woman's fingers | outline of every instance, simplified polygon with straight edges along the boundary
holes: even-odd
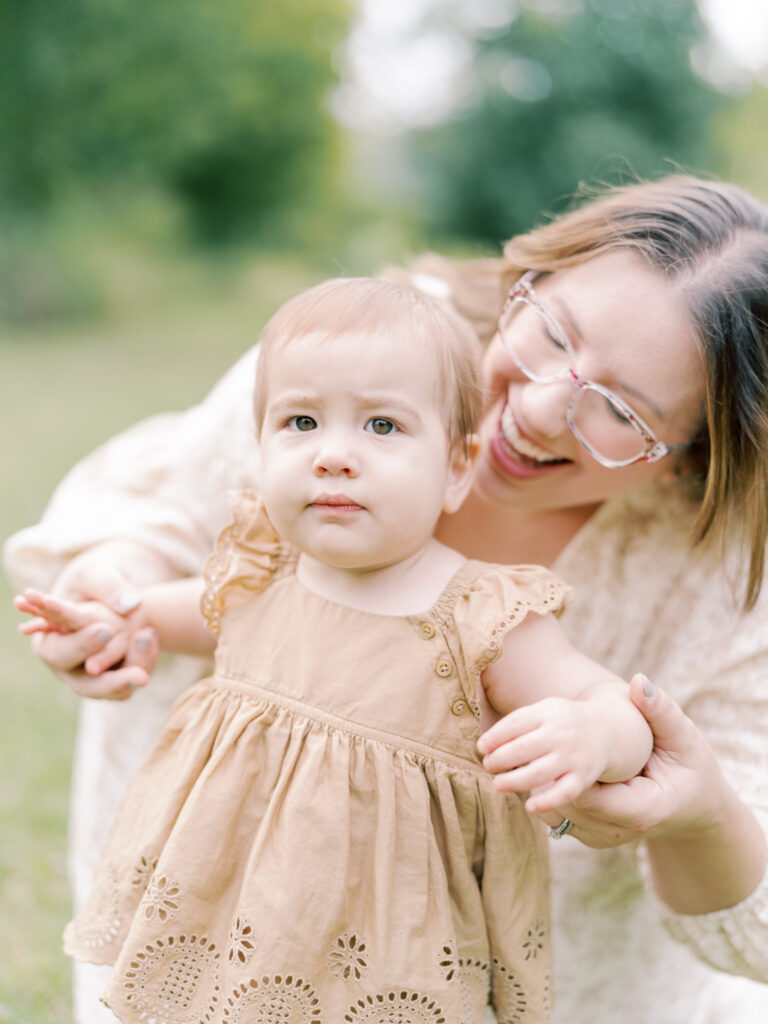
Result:
[[[122,663],[128,648],[129,636],[127,630],[122,630],[108,640],[101,649],[91,655],[85,660],[84,667],[87,674],[93,676],[97,676]]]
[[[159,653],[160,648],[158,635],[152,627],[144,627],[136,632],[131,638],[125,656],[124,662],[127,667],[134,667],[149,675],[154,670]]]
[[[65,681],[76,694],[93,699],[125,700],[132,696],[134,692],[148,684],[159,653],[159,643],[157,635],[151,627],[144,627],[132,636],[124,649],[124,656],[119,666],[97,674],[91,674],[81,671],[68,673],[63,676]]]
[[[112,638],[112,630],[104,624],[97,622],[75,632],[68,633],[52,632],[36,635],[32,640],[34,653],[53,670],[59,672],[68,672],[82,665],[89,657],[102,649]]]
[[[71,584],[73,592],[86,599],[99,601],[121,616],[127,616],[141,604],[141,595],[122,572],[108,565],[102,564],[97,565],[87,562],[76,575]]]
[[[654,753],[678,759],[683,763],[687,761],[697,762],[702,754],[698,730],[676,702],[662,690],[654,686],[646,676],[637,673],[630,681],[630,698],[647,721],[654,736]]]
[[[79,696],[94,699],[105,699],[122,701],[129,698],[137,690],[147,685],[150,677],[146,671],[137,666],[121,666],[120,668],[94,677],[80,671],[66,674],[63,678],[71,690]]]

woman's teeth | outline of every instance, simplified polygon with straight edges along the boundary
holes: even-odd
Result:
[[[501,418],[501,425],[503,438],[512,450],[513,454],[522,455],[526,461],[541,463],[564,461],[546,451],[527,438],[523,437],[520,433],[509,405],[506,405]]]

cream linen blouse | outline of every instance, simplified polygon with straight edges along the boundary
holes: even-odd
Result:
[[[768,829],[768,587],[753,612],[740,618],[731,592],[736,572],[724,571],[716,553],[690,549],[687,539],[690,513],[675,488],[660,484],[606,503],[572,541],[553,567],[576,591],[561,623],[579,648],[625,677],[641,670],[676,699],[712,742],[725,774]],[[635,852],[627,847],[597,853],[568,838],[552,845],[555,1022],[574,1024],[726,1024],[763,1024],[768,1018],[768,986],[747,979],[768,982],[768,877],[743,903],[716,913],[688,916],[674,914],[654,898]],[[40,523],[10,537],[3,550],[7,573],[17,585],[48,586],[70,557],[99,541],[119,537],[138,539],[163,556],[178,574],[195,574],[227,519],[226,491],[258,484],[257,454],[249,415],[254,353],[246,353],[201,404],[185,413],[159,415],[124,432],[78,464],[57,489]],[[77,902],[82,900],[90,884],[91,872],[129,778],[145,754],[177,694],[206,670],[198,661],[179,659],[155,674],[152,685],[125,703],[83,701],[74,772],[70,855]]]

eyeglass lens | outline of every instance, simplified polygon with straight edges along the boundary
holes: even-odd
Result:
[[[513,300],[501,324],[501,335],[506,347],[520,368],[532,380],[544,383],[570,378],[572,355],[569,342],[554,320],[525,297],[521,295]],[[574,392],[569,407],[569,422],[577,438],[589,448],[609,460],[619,462],[637,457],[646,450],[646,443],[642,433],[624,414],[621,408],[591,386],[577,387],[574,382]]]

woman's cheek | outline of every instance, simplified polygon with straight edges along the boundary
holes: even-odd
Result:
[[[493,341],[486,353],[483,364],[483,370],[485,390],[485,409],[487,410],[499,404],[500,400],[505,400],[510,384],[520,381],[521,375],[519,370],[514,362],[506,352],[497,336]]]

